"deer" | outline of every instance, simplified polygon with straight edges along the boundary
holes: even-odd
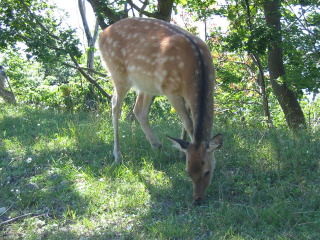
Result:
[[[132,88],[136,91],[137,95],[133,111],[147,139],[153,148],[161,148],[161,143],[150,127],[148,116],[149,110],[155,96],[164,95],[182,120],[183,125],[191,141],[167,136],[172,142],[175,147],[186,154],[186,171],[193,182],[193,203],[197,205],[201,203],[204,198],[206,190],[210,184],[215,166],[215,161],[213,152],[221,147],[223,143],[223,138],[221,134],[211,135],[213,120],[213,95],[215,76],[215,71],[210,51],[205,42],[180,27],[161,20],[149,18],[127,18],[118,21],[109,26],[100,33],[99,40],[99,47],[102,58],[111,75],[114,88],[112,99],[112,120],[114,135],[114,144],[113,153],[115,163],[120,163],[122,159],[119,142],[119,120],[123,101],[128,91]]]

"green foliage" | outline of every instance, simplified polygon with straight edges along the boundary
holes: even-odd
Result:
[[[202,1],[197,0],[193,0],[191,1],[175,1],[180,5],[181,5],[189,12],[195,16],[193,17],[197,20],[204,20],[215,14],[217,10],[216,10],[215,6],[217,2],[216,0]]]
[[[64,109],[69,111],[73,111],[78,109],[87,110],[92,107],[92,102],[88,103],[89,98],[91,102],[93,97],[88,95],[94,94],[94,100],[96,105],[96,109],[100,107],[104,109],[107,101],[97,93],[91,91],[88,83],[81,79],[81,76],[73,69],[71,69],[63,65],[57,65],[54,72],[52,68],[48,71],[41,63],[39,63],[33,59],[28,59],[22,51],[8,49],[5,53],[2,54],[2,59],[0,59],[0,64],[6,68],[6,73],[9,78],[11,85],[19,103],[44,107],[49,108]],[[103,79],[100,84],[107,90],[111,88],[110,83]]]
[[[290,87],[300,98],[303,94],[302,90],[306,90],[312,92],[317,92],[319,87],[318,77],[320,73],[319,62],[318,64],[319,54],[319,23],[319,7],[312,1],[303,3],[292,1],[285,1],[281,9],[281,13],[283,17],[282,25],[282,29],[284,60],[286,69],[287,83]],[[217,12],[219,14],[228,18],[230,22],[229,32],[222,38],[224,42],[222,50],[227,51],[236,52],[241,54],[244,52],[258,54],[262,58],[266,58],[265,54],[269,43],[275,36],[265,24],[263,10],[263,5],[261,1],[243,1],[230,1]]]
[[[316,239],[319,235],[320,181],[319,157],[320,139],[319,128],[294,134],[282,128],[269,130],[237,124],[223,124],[216,122],[214,131],[224,133],[224,147],[216,153],[217,164],[212,184],[209,188],[206,202],[198,207],[192,206],[191,182],[184,171],[185,162],[179,159],[178,155],[165,138],[166,133],[178,137],[180,126],[173,120],[157,118],[153,119],[155,129],[163,140],[164,146],[160,152],[153,152],[138,125],[121,122],[121,145],[123,149],[124,163],[118,166],[112,166],[112,136],[111,117],[109,113],[98,116],[89,112],[64,113],[53,110],[43,110],[30,107],[9,107],[1,104],[0,113],[0,131],[1,135],[0,154],[0,208],[5,208],[7,212],[0,214],[0,222],[27,213],[45,213],[41,216],[28,216],[0,227],[0,238],[9,239],[77,239],[85,237],[89,239],[255,239],[271,240],[276,239]]]
[[[60,21],[53,16],[55,8],[42,0],[30,0],[26,1],[10,0],[3,0],[0,4],[0,26],[1,30],[0,41],[0,51],[9,47],[14,47],[18,43],[23,43],[26,47],[25,51],[35,57],[40,62],[47,66],[47,69],[52,68],[63,61],[69,54],[78,57],[82,54],[78,48],[79,40],[74,36],[75,30],[63,28]]]
[[[310,5],[306,8],[300,6],[299,10],[295,10],[289,7],[284,10],[283,12],[285,19],[284,27],[287,31],[283,31],[284,47],[286,66],[286,70],[288,79],[293,88],[298,92],[304,89],[310,92],[318,92],[319,86],[318,76],[320,75],[319,58],[319,46],[320,30],[319,26],[320,20],[319,7]]]
[[[224,46],[223,51],[236,52],[241,52],[246,51],[250,53],[255,53],[264,54],[266,50],[268,42],[269,35],[268,31],[266,27],[261,20],[262,16],[262,12],[258,10],[257,5],[249,6],[249,17],[248,14],[246,5],[244,2],[246,1],[229,1],[228,4],[223,5],[215,6],[208,17],[214,15],[225,17],[228,22],[229,20],[229,31],[223,35]],[[198,11],[197,14],[202,15]],[[197,8],[193,9],[197,11]]]

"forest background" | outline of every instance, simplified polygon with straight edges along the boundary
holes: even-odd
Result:
[[[100,239],[117,238],[208,239],[315,239],[320,233],[319,145],[320,101],[318,94],[320,85],[320,8],[317,0],[239,0],[211,1],[157,0],[133,1],[77,0],[73,11],[80,12],[84,35],[79,34],[79,30],[67,23],[63,10],[44,0],[0,0],[0,65],[4,67],[7,77],[1,85],[0,161],[0,237],[16,239],[64,239],[65,234],[72,240],[83,236]],[[132,117],[135,93],[130,91],[123,107],[122,128],[126,162],[122,166],[111,167],[112,133],[110,111],[110,102],[113,89],[108,72],[103,67],[95,44],[100,30],[123,18],[133,16],[152,17],[175,23],[205,40],[210,48],[217,73],[214,110],[214,131],[223,133],[226,140],[224,149],[217,153],[218,166],[209,195],[209,202],[203,208],[193,209],[188,202],[190,186],[177,155],[168,145],[160,152],[152,152]],[[179,134],[176,127],[181,125],[174,110],[164,97],[157,97],[152,107],[150,118],[157,131]],[[93,9],[95,20],[87,18],[87,8]],[[217,24],[217,19],[228,23],[222,27]]]

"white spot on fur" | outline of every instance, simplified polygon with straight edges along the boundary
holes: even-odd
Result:
[[[113,40],[112,39],[111,37],[107,37],[107,40],[106,40],[108,44],[111,44]]]
[[[159,59],[159,62],[162,64],[168,61],[169,58],[167,57],[163,57]]]
[[[128,66],[128,70],[130,71],[134,71],[138,68],[134,65],[130,65],[132,66]]]

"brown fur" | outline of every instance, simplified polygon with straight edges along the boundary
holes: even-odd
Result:
[[[147,138],[153,147],[160,147],[161,145],[157,137],[153,134],[148,121],[148,112],[154,96],[159,95],[165,95],[178,113],[191,139],[191,143],[177,147],[186,152],[187,164],[187,170],[193,182],[194,188],[194,199],[198,200],[203,198],[205,190],[210,183],[214,166],[214,162],[212,154],[213,148],[209,148],[211,135],[213,108],[213,97],[214,71],[210,51],[203,41],[180,28],[163,21],[154,19],[132,18],[122,20],[105,29],[100,35],[99,45],[101,53],[112,76],[115,89],[112,101],[114,133],[114,154],[116,162],[122,161],[119,144],[118,122],[120,115],[123,99],[130,88],[135,88],[138,93],[134,112]],[[170,138],[179,145],[180,140]]]

